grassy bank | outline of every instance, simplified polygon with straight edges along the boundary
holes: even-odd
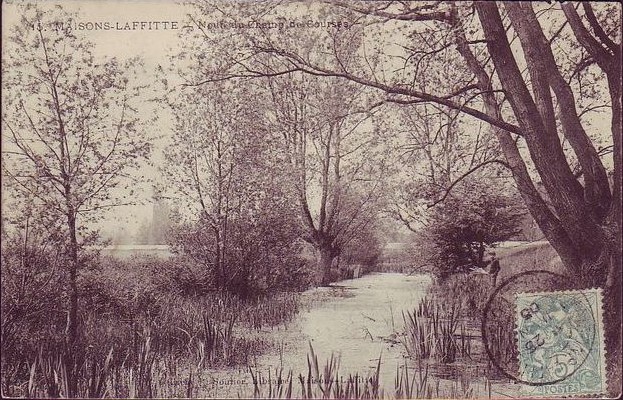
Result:
[[[243,299],[223,291],[215,291],[202,284],[198,269],[181,259],[162,260],[139,258],[125,261],[103,258],[82,273],[80,315],[81,337],[75,348],[68,348],[64,341],[65,315],[52,309],[53,304],[44,298],[31,313],[23,312],[27,304],[19,303],[3,315],[2,368],[2,395],[13,397],[66,397],[71,391],[72,375],[76,385],[74,391],[77,397],[189,397],[201,394],[202,376],[206,370],[236,367],[246,368],[256,357],[278,345],[265,332],[285,328],[299,311],[298,293],[279,292]],[[47,290],[41,287],[32,290]]]

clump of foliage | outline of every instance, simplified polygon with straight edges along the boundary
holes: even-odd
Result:
[[[496,188],[479,182],[471,181],[456,188],[448,198],[434,207],[428,219],[427,235],[435,245],[434,260],[437,275],[443,278],[453,273],[461,271],[468,267],[483,266],[486,248],[498,242],[508,240],[519,234],[521,221],[525,214],[525,210],[517,200],[510,196],[502,193]]]
[[[296,226],[276,212],[267,211],[254,220],[235,219],[228,222],[227,240],[224,244],[223,259],[216,260],[214,255],[217,251],[218,244],[209,224],[204,219],[194,223],[181,224],[175,227],[170,236],[170,242],[174,250],[195,267],[179,270],[176,280],[181,289],[202,292],[221,290],[235,294],[242,298],[254,298],[279,291],[300,290],[307,288],[309,283],[308,269],[304,260],[299,257],[301,242],[297,239]]]
[[[378,236],[375,229],[368,228],[358,233],[345,247],[341,254],[341,260],[339,261],[349,264],[357,264],[369,268],[375,266],[379,261],[383,252],[383,244],[381,240]]]

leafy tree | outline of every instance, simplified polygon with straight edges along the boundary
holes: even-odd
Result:
[[[378,221],[372,221],[348,242],[344,245],[340,255],[340,264],[353,265],[361,265],[365,267],[369,270],[375,266],[379,261],[382,255],[384,241],[380,234],[380,230]]]
[[[262,108],[238,100],[242,97],[260,96],[261,92],[224,83],[215,87],[186,88],[176,93],[170,103],[176,119],[174,138],[165,153],[167,162],[165,171],[177,198],[191,206],[190,222],[178,226],[172,240],[175,249],[191,256],[206,266],[205,285],[232,291],[244,296],[253,294],[254,290],[267,291],[279,285],[271,278],[283,277],[288,269],[299,266],[296,259],[298,230],[292,216],[294,212],[291,194],[287,190],[288,173],[276,139],[266,127]]]
[[[67,345],[74,350],[79,338],[78,275],[81,265],[80,250],[95,237],[87,230],[88,223],[98,219],[102,211],[128,202],[114,190],[128,181],[129,173],[151,149],[145,137],[137,134],[140,126],[135,105],[139,88],[130,82],[131,72],[137,64],[136,60],[123,63],[116,59],[96,60],[92,53],[92,45],[61,28],[72,17],[58,7],[52,12],[44,12],[34,6],[24,6],[21,23],[6,34],[3,52],[3,110],[2,117],[3,159],[2,168],[3,178],[10,181],[10,196],[16,199],[32,198],[36,205],[63,222],[62,233],[56,237],[58,246],[63,246],[68,275],[68,292]],[[70,395],[76,392],[76,379],[70,379]]]
[[[398,116],[394,126],[401,138],[396,150],[404,166],[400,172],[393,177],[393,193],[389,213],[413,232],[418,232],[423,223],[426,210],[442,202],[447,198],[454,186],[473,173],[477,173],[480,180],[496,179],[508,182],[507,164],[503,159],[494,137],[480,124],[474,124],[458,111],[433,104],[424,104],[409,106],[393,106]]]
[[[466,181],[458,188],[443,202],[433,207],[429,216],[425,230],[436,247],[435,265],[440,276],[444,277],[451,273],[456,272],[467,265],[474,266],[484,266],[483,260],[486,248],[498,242],[510,239],[520,233],[520,225],[526,210],[514,199],[501,193],[497,189],[480,182]]]
[[[337,80],[315,79],[304,74],[270,73],[283,69],[286,65],[270,56],[259,56],[249,64],[242,65],[250,71],[269,71],[260,74],[264,79],[252,83],[243,79],[236,83],[265,87],[269,101],[265,110],[270,128],[281,138],[279,148],[285,155],[291,173],[287,183],[293,186],[303,238],[315,248],[317,254],[318,282],[328,284],[342,249],[362,227],[370,223],[373,209],[377,209],[382,188],[379,180],[387,171],[387,157],[382,144],[383,134],[378,128],[378,120],[374,120],[370,94],[356,85],[347,85]],[[234,36],[223,37],[205,29],[197,22],[194,36],[185,43],[187,59],[192,65],[183,76],[187,86],[200,86],[220,82],[220,76],[206,75],[206,71],[227,69],[236,58],[231,53],[245,54],[258,52],[245,46],[259,46],[263,40],[269,41],[275,40],[299,48],[306,57],[322,57],[322,52],[318,52],[317,43],[331,40],[334,31],[322,29],[306,30],[304,35],[292,35],[291,31],[278,29],[236,30]],[[211,14],[230,23],[245,18],[254,19],[259,14],[282,22],[283,17],[271,3],[236,3],[229,5],[205,2],[194,5],[201,20]],[[350,41],[335,41],[326,49],[340,54],[344,65],[348,65],[355,60],[361,37],[359,28],[352,27],[356,34],[350,36]],[[332,19],[334,9],[320,4],[291,4],[319,12],[323,19]],[[201,56],[207,47],[210,52],[210,60],[206,62]]]
[[[324,53],[325,59],[308,57],[273,40],[252,43],[255,57],[275,57],[275,64],[265,64],[270,70],[249,67],[255,58],[250,57],[229,64],[229,69],[210,72],[207,81],[238,77],[253,77],[300,72],[352,81],[382,91],[388,95],[387,101],[402,104],[435,103],[464,113],[490,124],[527,207],[570,271],[583,277],[586,285],[611,285],[619,274],[613,272],[620,263],[610,262],[609,254],[620,257],[618,214],[620,210],[620,179],[615,179],[611,190],[604,165],[581,117],[592,109],[579,101],[583,95],[578,86],[593,77],[583,77],[577,85],[573,78],[589,67],[607,81],[612,113],[612,136],[615,149],[614,175],[620,177],[619,141],[621,116],[619,60],[620,48],[616,18],[607,18],[621,11],[616,7],[610,7],[598,16],[589,3],[584,7],[584,21],[570,2],[562,8],[562,13],[549,6],[540,13],[542,18],[555,16],[560,19],[551,31],[543,31],[531,3],[498,5],[494,3],[413,5],[394,3],[363,5],[338,2],[337,7],[358,13],[373,26],[379,26],[388,20],[394,20],[413,42],[420,47],[436,45],[436,49],[422,52],[417,48],[405,49],[406,54],[395,55],[383,52],[383,42],[371,50],[387,64],[358,63],[367,67],[348,68],[356,63],[342,64],[340,52]],[[507,20],[521,44],[529,77],[523,76],[519,65],[523,63],[511,49],[499,8],[508,9]],[[574,53],[558,65],[556,60],[566,56],[553,50],[562,37],[575,44]],[[446,74],[425,68],[430,59],[440,58],[448,65]],[[395,58],[408,59],[396,73],[380,75]],[[528,161],[534,165],[547,196],[539,192],[527,166]],[[448,93],[436,92],[442,79],[452,79],[455,90]],[[348,39],[349,32],[337,30],[331,38],[339,44]],[[529,160],[519,151],[518,144],[524,140],[529,151]],[[570,165],[573,158],[577,160],[581,173],[574,174]],[[575,156],[570,157],[561,143],[560,133]],[[275,72],[274,66],[280,61],[283,68]]]

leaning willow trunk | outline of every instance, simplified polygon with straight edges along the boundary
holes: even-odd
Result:
[[[600,287],[605,288],[604,309],[604,321],[611,393],[616,393],[620,380],[613,371],[620,370],[620,333],[621,325],[620,296],[621,229],[620,222],[621,185],[617,181],[611,189],[604,166],[579,117],[573,91],[562,75],[556,63],[551,47],[540,26],[531,4],[506,2],[504,6],[521,44],[531,85],[526,83],[509,44],[497,3],[478,2],[475,6],[487,41],[487,46],[502,86],[519,124],[520,130],[547,195],[552,212],[543,212],[537,207],[541,200],[526,202],[541,229],[560,256],[565,268],[579,288]],[[612,99],[612,129],[615,157],[615,177],[621,175],[620,144],[621,130],[620,125],[620,43],[617,51],[608,52],[602,47],[593,47],[593,41],[587,39],[588,32],[570,4],[564,6],[565,14],[578,41],[594,58],[606,75]],[[581,181],[572,170],[559,138],[561,132],[568,141],[581,167]],[[523,198],[533,198],[535,193],[528,193],[515,167],[513,171]],[[501,143],[511,165],[508,149]]]

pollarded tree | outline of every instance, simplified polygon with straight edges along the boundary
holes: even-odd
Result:
[[[9,29],[3,48],[3,108],[2,118],[3,160],[2,167],[3,179],[11,180],[11,195],[29,197],[64,221],[64,229],[60,245],[64,246],[69,278],[69,299],[67,325],[67,344],[71,349],[79,343],[78,288],[77,281],[80,268],[80,252],[86,238],[87,223],[96,220],[103,210],[117,206],[127,201],[116,194],[116,189],[129,181],[130,173],[149,152],[151,146],[138,132],[140,125],[134,103],[138,96],[138,86],[132,86],[130,73],[137,61],[123,63],[115,59],[99,61],[92,55],[92,45],[62,28],[71,17],[60,8],[45,12],[34,6],[25,6],[20,24]],[[75,380],[71,380],[70,395],[76,391]]]
[[[294,186],[297,196],[303,228],[303,238],[315,247],[318,253],[318,267],[323,285],[330,283],[339,255],[349,242],[373,226],[382,196],[382,179],[387,170],[381,136],[372,114],[366,106],[367,95],[349,85],[339,85],[332,81],[326,82],[302,75],[268,79],[272,103],[269,112],[276,128],[283,138],[282,148],[293,171]]]
[[[210,75],[209,71],[227,69],[234,64],[255,75],[255,71],[264,78],[261,83],[240,79],[237,84],[262,85],[267,88],[272,102],[267,108],[273,130],[283,139],[281,148],[287,156],[303,229],[303,238],[317,249],[318,267],[323,285],[329,283],[332,270],[342,247],[352,240],[352,231],[369,224],[373,214],[370,210],[377,208],[381,190],[380,180],[387,168],[378,130],[370,127],[377,122],[372,120],[369,92],[355,85],[345,85],[336,80],[329,81],[299,74],[286,76],[280,71],[288,66],[270,55],[263,57],[255,48],[274,40],[298,47],[307,57],[315,57],[325,52],[340,54],[343,66],[355,61],[360,40],[359,29],[354,29],[348,41],[331,41],[336,29],[309,29],[305,26],[292,29],[305,34],[295,35],[288,29],[277,29],[261,22],[270,20],[286,25],[290,23],[271,3],[233,3],[229,5],[208,1],[195,4],[199,16],[195,23],[194,33],[185,44],[185,59],[192,62],[190,69],[182,74],[188,86],[208,86],[221,80],[222,76]],[[253,29],[231,30],[232,35],[223,35],[217,30],[206,29],[201,23],[208,15],[234,25],[247,18],[258,23]],[[320,13],[324,19],[333,19],[333,9],[320,3],[298,4],[293,2],[284,5]],[[322,53],[318,51],[318,42],[330,41]],[[239,63],[237,57],[254,58],[252,63]],[[351,200],[358,197],[356,205]]]

